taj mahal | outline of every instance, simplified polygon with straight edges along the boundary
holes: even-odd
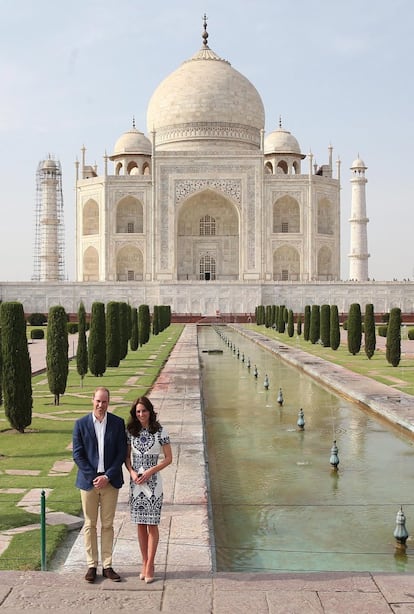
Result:
[[[299,312],[308,304],[335,304],[345,313],[352,302],[373,303],[378,313],[399,305],[404,313],[413,313],[414,292],[412,283],[374,282],[369,279],[368,220],[365,201],[366,165],[358,155],[347,170],[347,179],[352,185],[352,202],[346,204],[350,211],[349,282],[340,281],[341,162],[333,162],[333,146],[327,145],[325,164],[315,165],[312,154],[304,154],[295,136],[280,121],[272,132],[265,134],[265,108],[254,85],[209,46],[206,18],[200,48],[157,86],[148,104],[146,135],[132,122],[129,129],[118,138],[111,153],[104,156],[103,170],[88,163],[85,146],[76,165],[76,281],[68,282],[59,278],[53,198],[55,173],[50,161],[40,169],[45,195],[43,219],[47,220],[37,281],[0,283],[1,300],[21,300],[26,312],[44,311],[59,303],[69,312],[76,312],[81,300],[88,311],[94,301],[125,300],[132,304],[169,305],[175,314],[251,314],[258,304],[284,304]]]

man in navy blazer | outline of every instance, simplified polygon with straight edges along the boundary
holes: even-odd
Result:
[[[122,467],[126,458],[127,448],[125,426],[124,420],[108,411],[110,395],[108,388],[98,387],[93,395],[93,412],[76,421],[73,432],[73,458],[78,468],[76,485],[80,490],[84,519],[84,537],[88,569],[84,579],[91,583],[95,582],[98,564],[98,550],[97,527],[98,513],[100,513],[101,529],[101,554],[103,570],[103,576],[115,581],[120,581],[120,576],[112,568],[112,557],[114,531],[113,526],[119,491],[123,483]]]

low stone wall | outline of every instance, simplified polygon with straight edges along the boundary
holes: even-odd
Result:
[[[372,303],[376,313],[387,313],[393,307],[400,307],[404,314],[414,314],[414,282],[310,282],[304,283],[282,282],[251,282],[229,281],[225,283],[198,281],[188,282],[124,282],[5,282],[0,284],[0,301],[21,301],[26,313],[41,312],[47,313],[52,306],[62,305],[68,313],[76,313],[81,300],[89,313],[93,302],[125,301],[135,307],[141,304],[156,305],[170,305],[173,314],[193,314],[198,317],[237,314],[249,314],[253,317],[257,305],[284,304],[295,312],[303,312],[305,305],[324,304],[337,305],[339,313],[347,313],[351,304],[357,302],[363,307],[368,303]]]

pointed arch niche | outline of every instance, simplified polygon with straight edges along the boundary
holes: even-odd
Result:
[[[286,245],[275,250],[273,256],[273,279],[276,281],[296,281],[300,280],[300,254],[294,247]]]
[[[177,280],[199,280],[212,281],[235,280],[239,279],[239,215],[238,210],[234,203],[224,196],[210,189],[206,189],[189,197],[180,207],[177,223]]]
[[[334,216],[333,205],[327,198],[323,198],[318,201],[318,215],[317,219],[318,225],[318,233],[326,235],[334,235]]]
[[[83,255],[83,281],[99,281],[99,255],[97,250],[94,246],[89,246],[85,251]]]
[[[317,265],[317,273],[319,281],[328,281],[334,279],[333,272],[332,255],[332,251],[326,246],[322,246],[318,252]]]
[[[288,195],[285,195],[276,201],[273,206],[273,233],[300,233],[300,209],[299,204],[296,199]]]
[[[97,235],[99,232],[99,210],[98,203],[94,199],[90,199],[83,205],[83,216],[82,225],[83,235]]]
[[[118,202],[116,213],[116,233],[143,233],[143,205],[139,200],[131,196],[126,196]]]
[[[116,259],[116,271],[117,281],[141,281],[143,278],[143,256],[141,251],[133,245],[126,245],[118,251]]]

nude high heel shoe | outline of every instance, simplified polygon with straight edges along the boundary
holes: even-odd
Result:
[[[151,571],[151,575],[146,575],[145,578],[145,583],[148,584],[152,583],[154,580],[154,566],[152,566]]]
[[[146,565],[144,564],[143,563],[141,571],[139,575],[140,580],[145,580],[145,569]]]

